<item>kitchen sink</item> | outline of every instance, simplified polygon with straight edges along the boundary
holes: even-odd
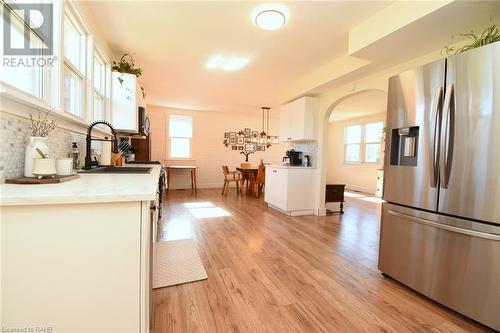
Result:
[[[149,167],[127,167],[105,166],[101,166],[103,167],[98,167],[93,169],[83,170],[78,171],[78,173],[85,173],[100,174],[104,173],[111,174],[149,174],[153,168]]]

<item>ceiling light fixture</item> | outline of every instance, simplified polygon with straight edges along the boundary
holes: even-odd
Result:
[[[287,8],[281,5],[277,4],[265,4],[256,8],[252,14],[252,18],[257,26],[265,30],[275,30],[281,28],[286,22],[288,16],[288,12]]]

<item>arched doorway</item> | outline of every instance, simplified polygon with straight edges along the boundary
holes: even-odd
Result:
[[[377,179],[383,167],[383,140],[382,136],[386,115],[387,95],[385,91],[378,89],[364,89],[339,98],[329,106],[323,120],[324,146],[324,171],[322,175],[325,184],[346,184],[346,190],[350,192],[357,191],[362,192],[366,196],[375,195],[377,188]],[[325,208],[335,210],[337,204],[326,203]]]

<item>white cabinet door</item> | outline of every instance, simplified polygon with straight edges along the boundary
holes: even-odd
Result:
[[[117,130],[128,132],[138,132],[138,113],[137,78],[135,75],[115,72],[112,72],[112,85],[111,108],[111,118],[113,127]]]
[[[288,173],[287,186],[288,193],[287,200],[287,206],[289,211],[309,210],[314,209],[314,176],[315,174],[314,169],[294,168],[290,168]]]
[[[266,167],[266,172],[265,202],[286,211],[288,208],[287,202],[288,200],[287,196],[288,188],[288,170],[280,168]]]
[[[319,107],[319,102],[317,98],[305,96],[285,105],[280,110],[280,141],[287,141],[315,140],[314,121],[314,117],[316,112]]]
[[[291,134],[292,127],[291,112],[286,112],[288,111],[286,107],[287,106],[285,106],[280,109],[280,141],[284,142],[293,140],[292,139],[292,132]]]

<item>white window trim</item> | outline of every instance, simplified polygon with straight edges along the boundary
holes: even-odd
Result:
[[[382,127],[386,126],[383,120],[379,120],[377,121],[372,121],[364,123],[355,123],[344,126],[344,156],[343,154],[344,165],[360,165],[365,164],[370,165],[381,165],[383,160],[382,155],[379,162],[366,161],[366,144],[380,144],[380,148],[382,153],[383,145],[382,147],[383,141],[383,130],[382,133],[381,140],[373,142],[366,142],[366,126],[372,124],[378,123],[382,123]],[[359,143],[346,143],[346,133],[348,127],[354,127],[356,126],[361,126],[361,134]],[[359,145],[359,161],[346,161],[347,146],[349,145]]]
[[[168,137],[168,145],[167,150],[168,148],[167,155],[169,160],[173,160],[182,161],[192,160],[193,156],[192,155],[192,135],[191,137],[181,136],[170,136],[170,132],[169,130]],[[189,156],[187,157],[172,157],[171,152],[172,151],[171,147],[172,143],[171,142],[173,138],[189,139]],[[194,125],[194,121],[193,117],[189,115],[171,114],[168,118],[168,123],[167,125],[169,129],[170,125],[170,118],[173,116],[190,117],[191,119],[192,132],[193,134]]]
[[[344,152],[343,156],[344,164],[349,165],[357,165],[362,163],[362,149],[363,143],[364,127],[362,123],[355,123],[348,125],[344,126]],[[361,126],[360,132],[360,141],[357,143],[347,143],[347,128],[351,127],[355,127],[356,126]],[[358,145],[359,147],[359,160],[357,161],[348,161],[346,160],[347,148],[348,145]]]
[[[168,152],[169,160],[192,160],[192,138],[188,137],[180,137],[174,136],[176,137],[170,137],[169,135],[168,144]],[[187,157],[172,157],[171,154],[171,140],[174,139],[189,139],[189,156]]]
[[[3,81],[0,81],[0,97],[7,103],[14,106],[1,111],[28,119],[29,119],[29,114],[36,110],[48,113],[52,117],[58,120],[58,127],[84,134],[90,121],[89,116],[93,113],[84,105],[90,105],[86,99],[82,107],[87,117],[81,118],[63,110],[64,94],[64,44],[64,33],[63,29],[65,12],[69,11],[75,16],[82,25],[86,32],[86,49],[87,53],[86,58],[93,63],[93,53],[94,47],[93,36],[84,18],[81,14],[75,2],[71,1],[53,1],[54,36],[53,45],[54,51],[53,55],[55,58],[53,67],[46,67],[43,71],[42,96],[38,97],[22,90]],[[107,102],[106,106],[109,119],[111,118],[111,84],[107,85]],[[93,86],[87,87],[93,81],[87,80],[87,86],[84,86],[84,92],[89,98],[93,96],[92,94]],[[106,81],[111,83],[111,65],[109,65],[106,71]],[[97,133],[103,135],[108,135],[108,130],[103,130],[96,128]],[[87,62],[86,64],[86,70],[93,69]],[[110,63],[109,58],[103,57]]]
[[[67,117],[75,119],[80,119],[90,123],[93,116],[92,114],[91,99],[92,80],[88,78],[92,76],[89,70],[93,68],[92,64],[93,60],[93,42],[91,33],[84,19],[76,5],[73,1],[63,2],[62,14],[60,18],[61,40],[60,53],[62,61],[60,63],[60,94],[60,109]],[[84,64],[84,72],[82,72],[71,63],[64,55],[64,21],[67,16],[75,27],[84,37],[83,45],[84,49],[82,53]],[[82,79],[82,106],[81,104],[82,115],[80,116],[75,115],[64,109],[64,72],[66,66],[68,68]]]
[[[50,83],[50,78],[51,68],[44,67],[40,72],[41,78],[39,83],[38,81],[38,91],[37,95],[32,94],[16,87],[6,82],[0,80],[1,90],[2,94],[13,93],[12,98],[17,99],[22,98],[22,96],[25,96],[27,103],[34,103],[37,105],[42,105],[47,104],[51,97],[48,94]],[[3,9],[0,11],[0,15],[5,15],[5,10],[10,10],[11,8],[8,3],[4,4],[2,0],[1,4]],[[8,15],[15,15],[18,20],[22,22],[23,30],[26,25],[29,27],[30,25],[25,22],[22,17],[21,17],[12,13]],[[31,31],[39,37],[32,29]],[[53,12],[55,13],[57,9]]]
[[[103,98],[104,102],[104,112],[103,116],[105,121],[111,121],[111,98],[110,100],[111,92],[111,62],[104,54],[98,44],[94,40],[94,44],[92,60],[92,101],[91,106],[92,121],[95,121],[94,116],[94,103],[93,98],[95,97],[94,94],[96,94]],[[95,87],[94,80],[95,80],[94,61],[95,57],[102,62],[104,66],[104,73],[103,92],[98,91]]]

